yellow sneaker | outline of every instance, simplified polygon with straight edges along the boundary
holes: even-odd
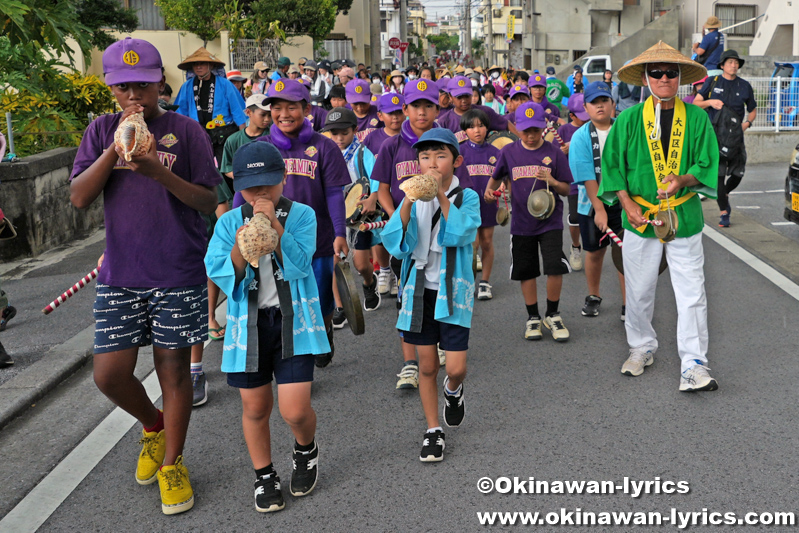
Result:
[[[169,515],[181,513],[189,510],[193,507],[194,501],[193,491],[189,479],[188,470],[183,464],[183,456],[178,456],[174,465],[165,465],[161,467],[157,474],[161,495],[163,513]]]
[[[157,473],[163,462],[165,454],[165,431],[155,432],[147,432],[142,429],[142,437],[139,442],[142,446],[138,461],[136,475],[136,481],[141,485],[148,485],[155,482],[157,478]]]

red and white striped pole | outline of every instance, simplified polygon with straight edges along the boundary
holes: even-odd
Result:
[[[99,267],[88,274],[47,306],[41,311],[45,314],[48,314],[58,307],[82,288],[84,287],[96,278],[99,271]]]

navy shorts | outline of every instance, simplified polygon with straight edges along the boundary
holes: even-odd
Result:
[[[314,355],[297,355],[284,359],[282,355],[282,316],[278,307],[258,310],[258,341],[259,357],[258,370],[254,372],[247,372],[227,373],[227,379],[228,385],[238,388],[256,388],[271,383],[274,374],[274,379],[277,384],[312,382],[315,359]]]
[[[333,256],[313,258],[312,265],[317,284],[320,301],[321,312],[323,317],[327,316],[333,313],[335,308],[335,304],[332,287],[333,279],[334,260]]]
[[[206,341],[208,326],[207,284],[177,288],[120,288],[97,283],[96,298],[93,311],[96,323],[94,346],[94,354],[108,353],[151,344],[159,348],[180,349]]]
[[[593,215],[589,215],[579,215],[580,230],[583,248],[587,252],[594,252],[611,244],[611,240],[610,236],[603,234],[595,224]],[[605,207],[608,217],[608,227],[618,235],[621,236],[623,231],[622,222],[622,210],[619,203],[615,205]]]
[[[541,266],[539,260],[539,247],[543,264],[543,275],[560,275],[572,272],[569,263],[562,249],[562,229],[555,229],[534,236],[516,235],[511,235],[511,254],[512,258],[511,271],[511,280],[522,281],[538,278],[541,274]]]
[[[372,231],[361,231],[348,228],[348,231],[350,239],[353,244],[352,247],[356,250],[370,250],[372,246],[373,236]]]
[[[423,299],[423,321],[421,331],[417,333],[408,331],[402,331],[405,342],[412,345],[427,346],[439,344],[441,349],[448,351],[467,351],[470,329],[462,326],[445,323],[435,320],[435,308],[438,291],[425,288]]]

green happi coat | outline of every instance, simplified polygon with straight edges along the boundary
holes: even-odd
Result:
[[[602,154],[602,176],[598,196],[606,205],[615,205],[618,201],[616,191],[627,191],[631,197],[640,196],[650,204],[658,204],[656,180],[649,150],[643,117],[644,102],[622,112],[611,129]],[[692,192],[716,199],[719,154],[716,137],[705,110],[691,104],[686,104],[686,123],[681,162],[677,175],[691,174],[700,182],[698,186],[682,188],[676,195],[675,201]],[[679,219],[677,238],[689,237],[700,232],[704,224],[700,197],[695,196],[674,208]],[[647,225],[642,233],[631,227],[625,215],[622,227],[643,237],[656,238],[652,226]]]

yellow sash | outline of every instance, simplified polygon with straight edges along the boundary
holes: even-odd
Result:
[[[646,140],[658,189],[663,190],[667,189],[669,183],[664,183],[662,179],[671,174],[678,174],[680,168],[685,134],[686,116],[686,109],[684,104],[680,99],[675,98],[674,114],[669,142],[664,153],[661,146],[661,140],[652,140],[651,136],[655,125],[655,105],[654,100],[651,95],[645,102],[643,110],[643,118],[646,136]],[[648,209],[643,215],[647,220],[656,215],[662,209],[664,210],[678,206],[696,195],[693,191],[675,200],[661,200],[659,205],[653,204],[638,196],[631,197],[635,202]],[[647,225],[645,224],[635,229],[640,233],[644,232]]]

